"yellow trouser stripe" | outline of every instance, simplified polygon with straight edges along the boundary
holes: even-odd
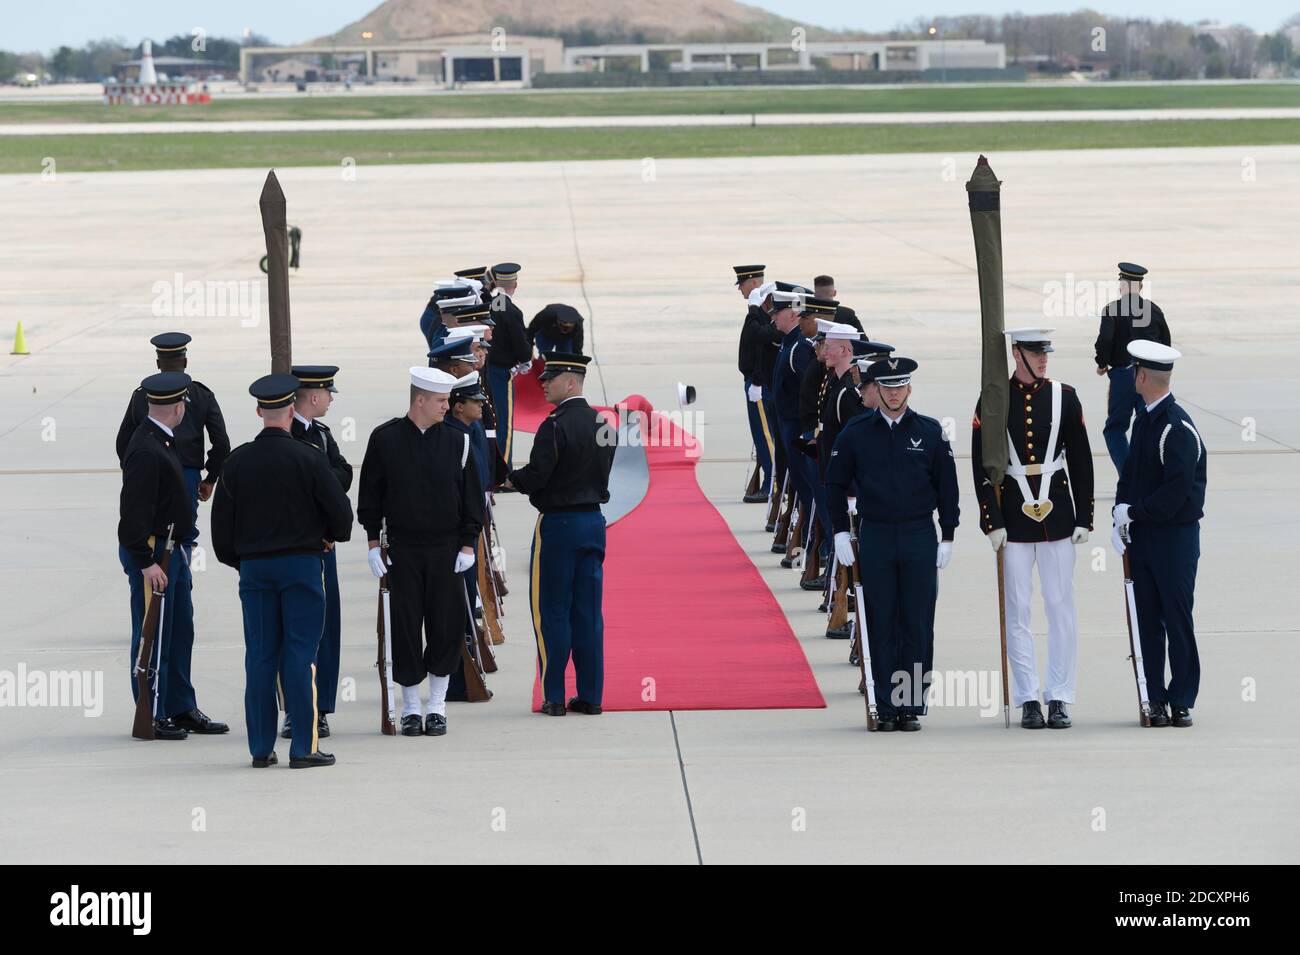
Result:
[[[770,460],[774,458],[774,442],[768,424],[762,400],[756,403],[759,417]]]
[[[543,636],[540,603],[540,562],[541,514],[536,522],[531,555],[532,561],[530,583],[530,603],[540,663],[541,679],[545,681],[547,662],[547,655]]]
[[[503,457],[509,462],[510,458],[514,425],[513,404],[514,406],[514,394],[513,377],[507,379],[507,416],[508,426],[506,430],[506,434]]]
[[[312,662],[311,670],[312,704],[313,708],[311,753],[317,752],[319,739],[318,734],[319,714],[317,708],[316,665]]]

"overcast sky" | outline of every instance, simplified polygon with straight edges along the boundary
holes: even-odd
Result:
[[[0,49],[48,51],[62,44],[78,46],[90,40],[116,36],[134,42],[147,35],[158,39],[203,27],[210,35],[238,37],[246,26],[279,43],[296,43],[331,33],[375,8],[380,0],[206,0],[131,0],[122,3],[103,0],[52,0],[48,3],[22,2],[7,2],[0,23]],[[1090,3],[1065,0],[935,0],[929,13],[953,15],[969,13],[1000,15],[1009,12],[1039,13],[1067,11],[1085,6],[1118,16],[1243,22],[1261,32],[1272,31],[1291,14],[1300,12],[1300,0],[1130,0],[1094,0]],[[886,30],[925,12],[901,13],[898,5],[867,0],[763,0],[758,5],[788,17],[831,28]]]

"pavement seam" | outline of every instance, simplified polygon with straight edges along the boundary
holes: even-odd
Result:
[[[688,813],[698,864],[703,866],[702,852],[687,780],[675,718],[674,710],[668,710],[673,733],[675,747]]]

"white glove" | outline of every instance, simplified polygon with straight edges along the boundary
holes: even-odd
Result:
[[[775,282],[770,282],[761,285],[750,293],[747,297],[748,304],[755,306],[760,306],[764,300],[775,288]]]
[[[1089,539],[1089,530],[1084,527],[1075,527],[1071,536],[1071,542],[1076,545],[1087,543]]]
[[[511,375],[526,375],[530,371],[532,363],[530,359],[511,368]]]
[[[940,541],[937,551],[936,568],[942,570],[948,565],[951,555],[952,549],[952,542],[948,541]]]
[[[837,532],[834,536],[834,545],[837,562],[845,566],[852,566],[857,559],[850,532]]]
[[[1118,554],[1123,555],[1126,549],[1125,543],[1121,535],[1120,529],[1117,525],[1112,531],[1111,540],[1112,546]]]
[[[1132,520],[1129,513],[1130,509],[1129,504],[1118,504],[1113,508],[1112,515],[1114,525],[1119,528],[1123,528],[1130,524]]]
[[[474,553],[470,553],[458,552],[455,559],[454,570],[457,574],[464,572],[474,565],[475,561],[475,557]]]
[[[376,578],[381,578],[385,576],[387,572],[381,550],[378,546],[369,549],[368,554],[368,560],[371,571]],[[391,559],[386,563],[391,566]]]
[[[751,384],[748,389],[748,398],[751,403],[756,403],[762,400],[762,390],[761,385]]]
[[[987,533],[987,537],[992,547],[995,552],[1001,549],[1007,542],[1007,532],[1004,527],[1000,529],[995,529]]]

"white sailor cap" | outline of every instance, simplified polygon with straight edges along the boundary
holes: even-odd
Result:
[[[833,340],[852,341],[860,339],[862,333],[851,325],[818,319],[818,331],[829,341]]]
[[[1157,342],[1146,340],[1135,340],[1128,343],[1128,351],[1134,360],[1134,365],[1160,371],[1171,371],[1176,360],[1182,357],[1181,353],[1175,349]]]
[[[409,368],[411,384],[422,390],[434,393],[448,394],[456,386],[458,379],[453,375],[435,368],[416,366]]]
[[[469,305],[476,305],[480,303],[479,296],[475,294],[454,298],[450,298],[439,300],[436,305],[440,311],[446,311],[458,307]]]

